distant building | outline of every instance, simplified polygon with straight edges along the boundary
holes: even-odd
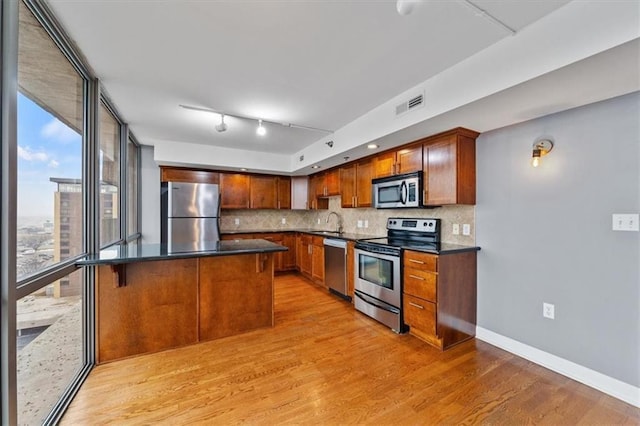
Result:
[[[57,190],[54,194],[54,211],[53,228],[54,250],[54,262],[58,262],[82,253],[83,235],[83,205],[82,180],[78,179],[51,177],[50,181],[57,184]],[[118,226],[118,194],[117,187],[111,185],[101,184],[100,211],[102,215],[100,226],[101,241],[109,241],[111,235],[117,235],[115,227]],[[53,286],[53,297],[64,297],[82,294],[82,274],[73,274],[55,282]]]

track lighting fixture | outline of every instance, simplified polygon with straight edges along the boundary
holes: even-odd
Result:
[[[229,116],[246,120],[255,120],[259,122],[259,125],[256,131],[257,134],[262,136],[266,134],[266,129],[263,124],[267,123],[275,125],[281,125],[285,127],[319,132],[328,133],[333,133],[333,131],[309,126],[300,125],[292,123],[282,122],[278,122],[260,119],[256,117],[245,116],[237,114],[231,114],[207,108],[179,104],[179,106],[185,109],[208,112],[221,115],[221,123],[215,126],[216,130],[219,132],[223,132],[227,130],[227,125],[224,121],[224,116]]]
[[[266,128],[263,126],[262,121],[260,118],[259,121],[258,119],[259,124],[256,130],[256,133],[260,136],[264,136],[266,133]]]
[[[227,125],[224,120],[225,115],[223,114],[221,114],[221,122],[215,126],[215,128],[217,132],[223,132],[227,130]]]

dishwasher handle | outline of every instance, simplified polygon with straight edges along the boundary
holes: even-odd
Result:
[[[328,246],[333,247],[345,249],[347,248],[347,242],[344,240],[333,239],[325,238],[324,241],[324,246]]]

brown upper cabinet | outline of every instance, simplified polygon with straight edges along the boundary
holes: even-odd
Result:
[[[315,187],[315,193],[317,197],[324,197],[331,196],[340,195],[340,182],[339,169],[334,169],[324,173],[320,173],[316,175]]]
[[[424,185],[423,203],[427,206],[434,206],[456,204],[465,204],[472,205],[476,204],[475,140],[479,133],[465,129],[460,128],[424,140],[423,146],[424,156],[423,163]]]
[[[423,161],[423,151],[421,143],[402,148],[397,150],[384,152],[374,157],[374,177],[377,178],[414,172],[421,170]]]
[[[318,175],[313,175],[309,178],[308,193],[308,208],[312,210],[319,209],[328,209],[328,198],[320,198],[324,191],[320,192],[322,191],[318,188],[324,185],[324,174],[316,174]]]
[[[273,176],[250,175],[250,208],[255,209],[276,209],[278,205],[278,185],[277,178]]]
[[[217,172],[202,170],[195,170],[182,168],[166,167],[161,167],[161,182],[178,182],[201,183],[219,184],[219,173]]]
[[[242,174],[220,173],[220,182],[221,204],[221,209],[248,209],[250,206],[250,175]]]
[[[373,162],[370,158],[365,160],[358,161],[345,166],[340,169],[341,204],[343,208],[364,207],[371,207],[371,181],[373,174]]]

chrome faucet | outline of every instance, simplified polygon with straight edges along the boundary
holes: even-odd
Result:
[[[331,211],[328,215],[326,219],[326,223],[329,223],[329,220],[332,214],[336,216],[337,220],[337,233],[342,233],[343,231],[342,221],[342,217],[336,212],[335,211]]]

